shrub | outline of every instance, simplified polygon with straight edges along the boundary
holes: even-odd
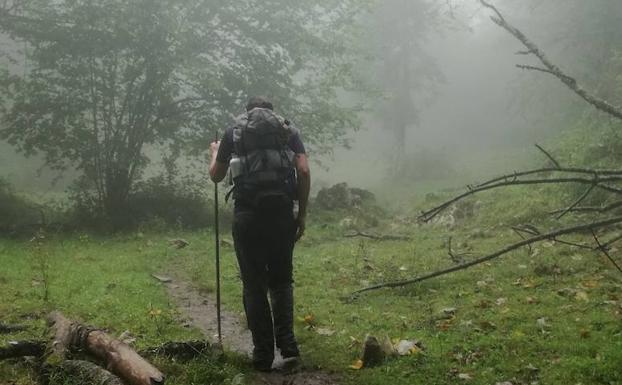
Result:
[[[42,214],[41,209],[31,202],[16,194],[9,183],[5,180],[0,178],[0,234],[13,234],[27,227],[42,225],[44,220],[44,214]]]

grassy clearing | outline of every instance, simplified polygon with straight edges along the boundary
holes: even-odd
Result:
[[[0,241],[0,311],[3,321],[24,324],[30,327],[29,331],[7,336],[0,336],[0,344],[11,340],[44,338],[45,324],[43,320],[47,312],[53,309],[60,309],[70,317],[77,318],[89,324],[107,328],[114,336],[128,330],[136,337],[138,349],[164,342],[201,338],[200,333],[195,330],[184,328],[176,320],[178,315],[174,305],[170,303],[165,290],[150,274],[165,271],[176,255],[168,248],[168,234],[146,236],[140,233],[130,237],[95,238],[85,235],[68,236],[44,240],[39,248],[26,241]],[[242,371],[248,370],[235,358],[231,363],[209,363],[204,360],[197,360],[185,365],[165,360],[155,362],[167,373],[169,384],[192,384],[227,383],[240,376]],[[28,368],[4,362],[0,364],[0,383],[33,384],[33,380]],[[49,286],[49,299],[45,301],[45,283]],[[198,249],[197,262],[207,253]],[[193,234],[197,238],[202,238],[203,234]]]
[[[545,228],[552,225],[544,214],[557,206],[543,197],[552,195],[553,190],[515,189],[474,198],[481,201],[474,217],[461,221],[452,231],[441,225],[418,226],[409,211],[381,221],[377,231],[411,235],[414,240],[382,242],[342,238],[344,219],[355,213],[316,213],[308,234],[295,251],[297,335],[307,363],[343,375],[345,383],[358,384],[491,384],[510,380],[514,384],[622,384],[622,278],[599,254],[548,242],[537,246],[530,253],[523,249],[481,266],[405,288],[381,290],[360,296],[354,303],[340,300],[352,291],[374,283],[407,278],[453,264],[447,255],[447,238],[453,236],[455,250],[471,252],[470,259],[518,239],[507,226],[535,220]],[[95,325],[107,327],[116,334],[128,329],[138,337],[139,348],[170,340],[197,338],[198,333],[175,323],[176,311],[160,284],[151,278],[150,273],[175,271],[194,281],[201,290],[213,291],[213,239],[210,231],[181,234],[135,234],[126,237],[96,238],[84,235],[45,240],[38,251],[25,241],[0,241],[0,313],[5,321],[29,324],[33,330],[1,340],[39,336],[45,329],[40,318],[53,307]],[[169,384],[233,383],[248,373],[248,364],[238,358],[226,364],[212,364],[199,360],[185,365],[164,360],[157,363],[169,375]],[[392,338],[421,340],[427,349],[421,353],[389,360],[379,368],[352,370],[348,368],[359,356],[365,334]],[[228,309],[241,312],[241,290],[233,249],[223,248],[223,303]],[[26,368],[0,362],[0,379],[28,385],[33,383]],[[181,251],[169,249],[167,239],[183,235],[192,245]],[[42,266],[42,256],[49,266],[49,301],[43,301]],[[455,317],[444,317],[445,308],[455,308]],[[161,317],[150,316],[151,309],[163,310]],[[428,196],[427,207],[441,198]],[[312,314],[314,327],[302,320]]]

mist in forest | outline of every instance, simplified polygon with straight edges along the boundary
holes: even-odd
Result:
[[[300,126],[313,166],[314,190],[342,181],[374,190],[402,184],[413,186],[437,179],[476,178],[482,175],[512,169],[517,162],[535,158],[533,144],[553,142],[588,109],[554,77],[518,69],[514,64],[533,64],[533,58],[515,54],[523,48],[519,42],[490,20],[491,12],[475,0],[454,1],[392,0],[380,2],[349,2],[337,11],[329,12],[328,2],[321,2],[314,8],[292,0],[287,6],[306,12],[315,12],[309,22],[321,23],[334,17],[336,12],[348,15],[352,28],[335,33],[336,45],[329,34],[311,29],[310,34],[318,33],[337,49],[348,46],[350,58],[340,58],[359,78],[358,86],[336,91],[338,97],[324,105],[311,105],[307,111],[295,107],[298,87],[305,87],[295,79],[315,80],[301,64],[291,65],[298,71],[288,89],[279,89],[275,108]],[[609,70],[601,64],[611,57],[622,12],[622,5],[616,0],[599,0],[588,6],[582,1],[499,1],[494,4],[564,69],[583,81],[586,86],[607,93],[606,84],[597,82],[591,72]],[[81,173],[66,165],[60,171],[44,166],[45,150],[18,152],[6,137],[0,144],[0,174],[21,190],[44,192],[52,190],[63,191]],[[239,85],[227,97],[205,107],[208,114],[213,112],[219,118],[199,120],[206,130],[224,129],[228,119],[243,110],[243,101],[251,92],[271,95],[272,91],[262,92],[262,82],[232,68],[227,76],[235,79],[218,78],[214,86]],[[7,59],[6,51],[15,51],[26,45],[5,30],[2,39],[5,50],[2,60],[4,69],[15,74],[28,72],[28,48],[22,62]],[[153,161],[144,169],[145,175],[154,175],[165,169],[162,160],[170,153],[162,149],[164,141],[145,144],[143,150]],[[340,117],[337,112],[323,113],[331,104],[360,105],[356,121]],[[245,49],[267,55],[265,48],[245,47],[243,38],[226,36],[213,44],[231,44],[242,53]],[[201,158],[194,158],[191,169],[182,153],[176,167],[182,173],[202,173]],[[217,46],[221,64],[235,59],[226,46]],[[192,149],[193,155],[205,153],[209,139]],[[268,81],[283,82],[281,73]],[[251,69],[256,72],[270,72],[269,68]],[[342,131],[343,135],[331,135],[328,130]],[[275,38],[269,32],[257,39]],[[217,18],[205,23],[219,26]],[[317,9],[324,9],[325,15],[317,14]],[[295,39],[290,47],[296,49]]]

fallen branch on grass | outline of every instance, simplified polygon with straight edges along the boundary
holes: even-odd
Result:
[[[397,240],[408,241],[413,239],[407,236],[395,235],[382,235],[372,234],[355,230],[354,233],[345,234],[344,237],[349,238],[360,237],[383,241],[386,240]]]
[[[616,193],[622,195],[622,189],[603,183],[612,182],[622,182],[622,175],[608,176],[598,177],[597,171],[593,171],[597,175],[593,178],[574,177],[556,178],[520,179],[519,174],[508,175],[498,178],[503,180],[492,183],[490,181],[478,186],[470,186],[469,191],[459,195],[429,210],[422,212],[419,217],[420,220],[427,223],[453,204],[469,196],[485,191],[497,188],[510,186],[523,185],[550,184],[560,184],[569,183],[590,185],[603,190]],[[567,172],[569,171],[554,169],[547,169],[548,172],[554,171],[559,172]],[[541,169],[536,172],[544,172]]]
[[[385,283],[372,286],[355,291],[350,295],[353,296],[366,292],[383,288],[388,288],[403,287],[408,285],[425,281],[437,277],[472,267],[492,260],[522,247],[546,240],[553,240],[563,235],[588,231],[592,231],[610,226],[615,224],[622,223],[622,217],[616,217],[597,222],[569,227],[557,230],[544,234],[537,235],[508,246],[503,249],[475,260],[469,262],[412,279],[400,281]]]

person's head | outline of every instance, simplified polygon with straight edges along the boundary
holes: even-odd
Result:
[[[250,98],[246,106],[246,111],[250,111],[255,108],[263,108],[271,110],[273,110],[273,105],[266,97],[262,96],[255,96]]]

